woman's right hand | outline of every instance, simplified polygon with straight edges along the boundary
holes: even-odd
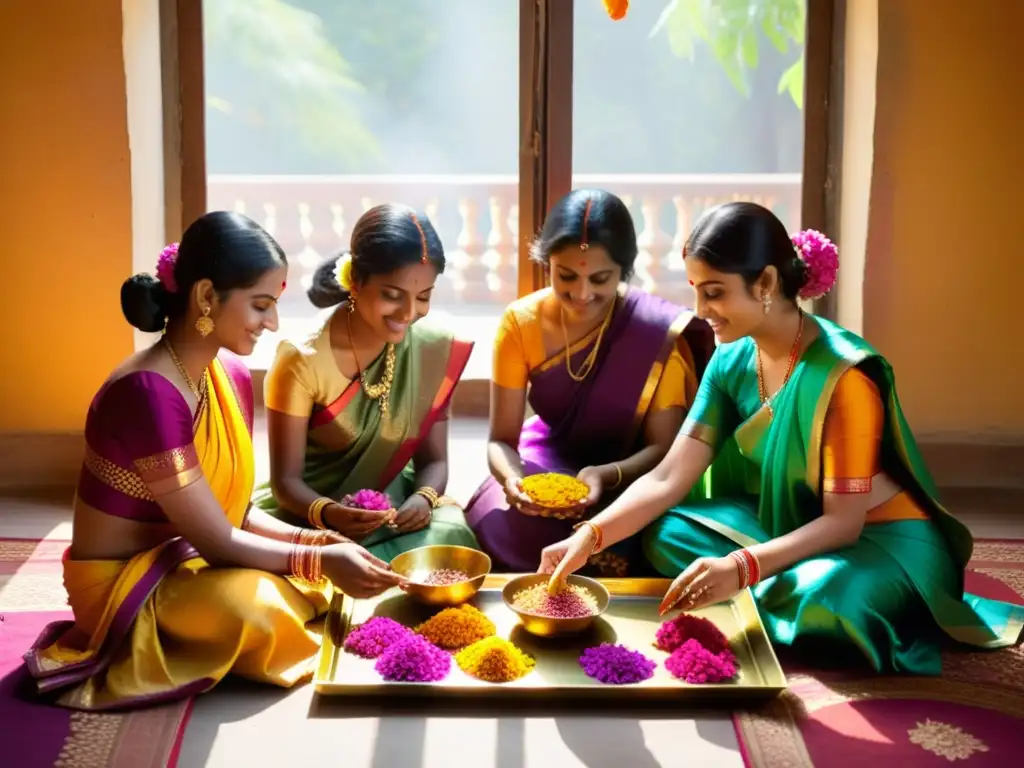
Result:
[[[345,506],[335,501],[326,506],[323,512],[323,518],[328,527],[355,541],[364,539],[381,526],[391,521],[394,514],[394,510],[368,510]]]
[[[525,514],[531,514],[535,515],[542,509],[535,504],[525,492],[522,485],[522,477],[514,476],[508,479],[505,484],[504,489],[507,501],[510,506]]]
[[[323,573],[337,589],[354,598],[367,598],[375,596],[394,586],[404,587],[408,582],[405,578],[391,570],[388,564],[371,554],[368,550],[354,543],[343,543],[324,546],[321,555],[321,565]]]
[[[538,573],[545,573],[553,575],[549,583],[557,585],[564,581],[567,576],[577,571],[585,565],[592,554],[596,543],[595,535],[590,526],[582,526],[570,537],[543,548]]]

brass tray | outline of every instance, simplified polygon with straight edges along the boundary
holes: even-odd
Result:
[[[655,633],[663,619],[658,616],[659,603],[672,581],[665,579],[601,579],[613,597],[607,611],[582,635],[557,638],[539,638],[526,633],[502,600],[501,589],[514,575],[490,574],[471,603],[494,620],[498,635],[508,639],[537,660],[534,670],[519,680],[498,684],[473,679],[454,664],[447,679],[434,683],[385,682],[374,669],[374,662],[343,651],[343,642],[349,630],[374,616],[387,616],[411,628],[439,611],[420,604],[396,589],[370,600],[355,600],[339,593],[334,596],[325,627],[324,641],[314,683],[318,695],[372,697],[427,695],[434,697],[519,699],[542,698],[595,699],[669,699],[680,704],[766,700],[786,690],[786,678],[768,639],[749,590],[742,591],[734,600],[696,612],[714,622],[729,638],[738,662],[738,677],[728,683],[693,685],[677,680],[663,667],[667,654],[653,647]],[[577,660],[584,649],[602,642],[620,643],[659,662],[653,678],[633,685],[605,685],[585,675]]]

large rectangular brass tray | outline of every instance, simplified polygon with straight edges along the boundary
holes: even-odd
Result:
[[[373,616],[388,616],[411,628],[437,612],[396,589],[370,600],[356,600],[336,593],[327,619],[324,642],[314,684],[318,694],[367,697],[424,695],[462,698],[495,697],[504,699],[563,698],[586,700],[601,698],[673,700],[681,704],[761,700],[774,697],[786,688],[786,678],[768,639],[749,590],[742,591],[734,600],[696,612],[714,622],[728,636],[739,663],[737,678],[727,683],[694,685],[674,679],[663,665],[667,654],[653,647],[656,630],[663,620],[658,615],[659,603],[671,582],[666,579],[601,579],[613,597],[607,610],[584,635],[560,638],[540,638],[527,634],[502,599],[501,588],[514,576],[491,574],[471,602],[494,621],[499,635],[508,639],[537,660],[533,671],[517,681],[500,684],[487,683],[466,675],[453,662],[450,676],[437,683],[398,683],[384,681],[374,669],[374,660],[365,660],[342,650],[347,632]],[[634,685],[604,685],[586,676],[577,662],[583,649],[604,642],[621,643],[659,662],[653,678]]]

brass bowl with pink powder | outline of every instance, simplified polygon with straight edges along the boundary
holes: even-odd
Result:
[[[545,594],[550,575],[534,573],[513,578],[503,588],[502,595],[505,605],[518,616],[525,630],[531,634],[543,637],[577,634],[586,630],[606,611],[610,601],[610,593],[604,585],[593,579],[576,574],[568,575],[566,582],[569,592],[565,597],[552,600],[546,605],[537,605],[542,590]]]

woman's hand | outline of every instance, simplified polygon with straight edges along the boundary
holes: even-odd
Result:
[[[391,521],[394,510],[368,510],[345,506],[334,501],[323,509],[323,518],[326,524],[332,529],[354,541],[360,541],[381,526]]]
[[[579,528],[571,537],[546,547],[542,551],[538,573],[547,573],[552,575],[549,583],[553,589],[550,591],[557,591],[568,576],[585,566],[596,545],[596,536],[590,525]]]
[[[420,530],[428,526],[432,518],[432,509],[430,504],[422,495],[414,494],[407,499],[399,508],[394,522],[397,532],[404,534]]]
[[[582,507],[588,507],[598,502],[603,494],[604,484],[599,467],[588,466],[583,468],[577,475],[577,479],[587,485],[589,489],[586,499],[582,503]]]
[[[507,480],[504,487],[506,499],[510,506],[527,515],[537,515],[542,508],[533,503],[522,487],[522,477],[514,476]]]
[[[668,590],[659,608],[659,613],[663,615],[674,608],[690,611],[722,602],[733,597],[741,591],[739,566],[734,558],[728,556],[716,558],[698,558],[675,579]]]
[[[355,598],[367,598],[375,596],[394,586],[406,587],[407,580],[390,569],[388,565],[359,545],[352,543],[330,545],[323,548],[321,555],[321,564],[324,575],[341,591]]]

